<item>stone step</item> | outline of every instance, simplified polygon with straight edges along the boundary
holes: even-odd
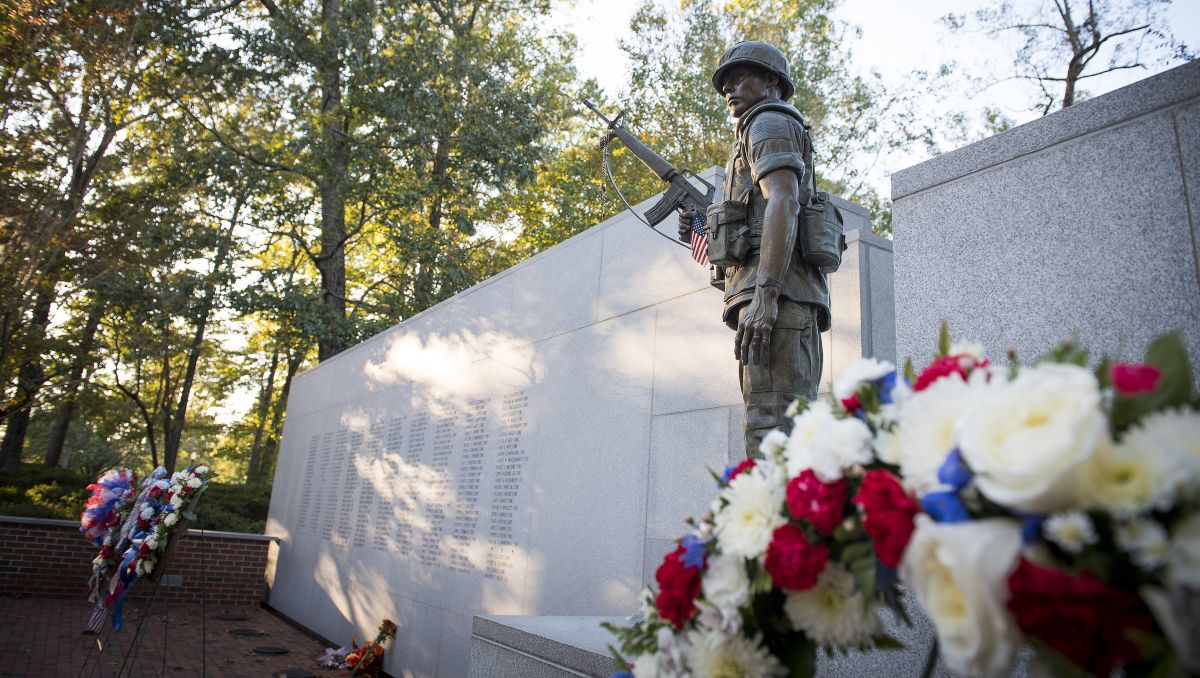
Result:
[[[627,622],[625,617],[577,616],[507,616],[479,615],[473,617],[469,669],[471,678],[562,678],[584,676],[607,678],[617,669],[607,647],[617,641],[613,635],[599,626],[604,622],[621,624]]]

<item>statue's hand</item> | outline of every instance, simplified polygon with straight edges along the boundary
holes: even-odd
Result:
[[[778,303],[779,289],[774,286],[759,285],[752,300],[740,317],[735,337],[735,356],[741,363],[768,366],[771,335],[778,313]]]
[[[691,242],[692,227],[692,223],[694,215],[694,211],[688,210],[679,213],[678,222],[678,231],[679,239],[683,242]]]

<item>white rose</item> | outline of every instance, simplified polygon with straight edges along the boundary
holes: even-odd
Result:
[[[1200,591],[1200,513],[1194,513],[1175,525],[1171,535],[1170,551],[1167,560],[1168,569],[1166,578],[1175,586]]]
[[[942,659],[954,673],[971,676],[1000,676],[1005,674],[1020,644],[1020,634],[1006,609],[1008,594],[1007,578],[1015,567],[1022,541],[1020,523],[1005,519],[991,519],[967,523],[937,524],[924,515],[918,515],[917,525],[900,565],[900,578],[916,598],[935,625]]]
[[[960,450],[964,459],[976,474],[975,481],[980,491],[990,499],[1004,506],[1030,513],[1046,513],[1075,507],[1079,490],[1080,468],[1107,439],[1107,421],[1100,407],[1100,391],[1095,377],[1082,367],[1063,364],[1045,364],[1022,371],[1012,382],[986,391],[961,422]]]
[[[722,552],[727,555],[753,559],[761,555],[770,543],[774,530],[785,522],[782,512],[785,496],[785,486],[776,479],[772,469],[770,477],[762,471],[761,464],[750,471],[739,474],[721,494],[728,503],[715,515],[715,533],[719,540]]]
[[[983,397],[988,388],[986,374],[976,371],[968,382],[956,374],[939,379],[907,400],[900,411],[894,441],[880,441],[890,447],[881,452],[898,459],[904,484],[909,490],[924,494],[939,486],[938,471],[957,444],[956,433],[959,422],[970,408]]]
[[[856,393],[861,384],[876,381],[895,371],[895,365],[886,361],[882,361],[872,358],[861,358],[845,368],[834,382],[832,388],[833,395],[839,402],[848,398]]]
[[[744,559],[739,557],[722,554],[716,554],[709,559],[708,567],[702,578],[702,596],[723,612],[730,611],[736,612],[737,608],[746,603],[749,597],[749,580]]]

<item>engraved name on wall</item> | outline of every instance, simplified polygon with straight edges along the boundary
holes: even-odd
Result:
[[[368,549],[393,555],[416,566],[465,574],[481,573],[488,579],[506,582],[517,565],[519,509],[526,503],[529,465],[527,421],[528,396],[523,389],[501,395],[455,403],[436,402],[403,414],[392,413],[368,420],[345,417],[331,429],[312,434],[305,448],[304,475],[295,526],[300,535],[323,539],[340,548]]]

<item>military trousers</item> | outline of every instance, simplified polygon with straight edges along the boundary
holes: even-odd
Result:
[[[783,422],[789,405],[796,399],[812,400],[816,398],[822,370],[822,347],[817,318],[818,306],[780,299],[779,312],[771,335],[768,364],[764,366],[739,364],[740,380],[745,405],[744,434],[747,457],[761,458],[759,447],[764,436]],[[738,311],[739,322],[749,305],[745,304]]]

